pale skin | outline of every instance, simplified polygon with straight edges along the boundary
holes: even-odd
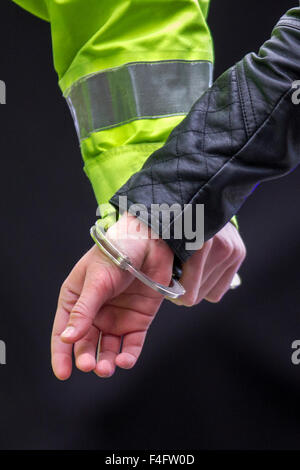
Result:
[[[53,328],[51,344],[52,364],[54,373],[58,379],[65,380],[70,377],[72,370],[72,356],[74,352],[76,366],[80,371],[87,372],[93,371],[100,377],[111,377],[117,367],[130,370],[135,364],[142,350],[147,332],[163,300],[162,296],[136,279],[132,275],[113,264],[97,247],[93,246],[77,263],[61,287]],[[184,264],[181,282],[186,290],[186,294],[175,303],[192,307],[205,299],[211,302],[219,302],[229,289],[232,279],[247,255],[245,247],[237,229],[229,222],[217,235],[203,245],[202,249],[198,251]],[[165,241],[150,236],[150,230],[131,215],[124,214],[116,224],[109,229],[108,235],[120,249],[130,257],[134,265],[157,282],[168,285],[172,277],[173,253]],[[96,353],[100,330],[102,334],[100,358],[96,363]]]

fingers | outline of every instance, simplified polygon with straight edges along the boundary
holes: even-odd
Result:
[[[101,334],[97,328],[92,327],[86,336],[75,344],[74,351],[76,361],[76,365],[78,369],[84,372],[89,372],[93,370],[98,376],[103,378],[112,376],[115,371],[116,366],[115,363],[115,359],[120,350],[121,341],[121,337],[108,334]],[[96,351],[98,356],[96,358]],[[99,347],[97,352],[98,345]]]
[[[234,234],[233,235],[233,241],[237,234],[236,240],[232,242],[234,247],[230,260],[227,262],[225,262],[219,272],[219,277],[217,276],[211,275],[207,281],[205,286],[203,286],[203,292],[199,292],[199,297],[198,301],[200,301],[204,298],[210,302],[219,302],[229,289],[230,291],[232,281],[235,275],[238,271],[246,256],[246,250],[244,245],[236,229],[233,227]]]
[[[63,284],[59,294],[58,304],[53,326],[51,341],[51,356],[52,368],[54,373],[58,379],[63,380],[68,379],[72,371],[72,344],[64,344],[61,340],[61,335],[64,330],[69,319],[69,314],[79,297],[84,281],[86,269],[85,268],[84,257],[74,268],[67,279]]]
[[[215,271],[211,274],[201,287],[199,291],[199,295],[197,300],[197,304],[198,303],[205,299],[210,302],[214,303],[219,302],[230,288],[231,283],[234,276],[237,271],[238,271],[239,263],[233,262],[230,266],[226,261]]]
[[[121,341],[121,337],[109,334],[103,334],[100,341],[99,356],[97,361],[96,354],[99,336],[99,332],[95,327],[93,333],[89,332],[84,338],[76,343],[74,350],[76,361],[76,365],[82,372],[90,372],[92,369],[99,377],[106,378],[111,377],[114,373],[117,366],[124,369],[130,369],[135,365],[142,350],[146,335],[146,331],[135,332],[124,335],[123,340],[122,351],[120,351]]]
[[[83,372],[89,372],[95,369],[96,365],[96,352],[98,343],[99,335],[99,331],[96,327],[92,326],[89,330],[87,334],[75,344],[74,348],[74,352],[76,363],[76,367]]]
[[[204,244],[203,248],[192,256],[185,264],[183,268],[183,275],[180,281],[186,289],[186,294],[181,298],[173,302],[180,305],[191,306],[198,304],[201,300],[205,299],[212,302],[218,302],[230,288],[230,285],[235,274],[244,260],[246,255],[246,251],[245,246],[236,228],[229,222],[215,237]]]
[[[115,362],[118,367],[125,369],[129,369],[133,367],[136,363],[139,356],[142,350],[144,342],[146,337],[147,331],[137,331],[139,332],[134,332],[126,334],[123,338],[122,351],[117,356]]]
[[[72,370],[72,345],[62,343],[59,335],[53,334],[52,338],[51,347],[51,356],[52,368],[55,375],[59,380],[65,380],[69,378],[71,374]]]
[[[202,249],[198,251],[191,257],[188,260],[183,266],[183,272],[181,277],[180,282],[186,290],[185,294],[177,300],[170,300],[175,304],[188,306],[193,305],[196,303],[203,278],[205,268],[208,257],[213,243],[211,239],[205,243]]]
[[[124,369],[130,369],[135,365],[142,350],[146,335],[146,331],[135,332],[124,335],[122,349],[120,353],[121,340],[120,336],[108,334],[103,334],[100,341],[99,356],[96,363],[96,353],[99,336],[99,332],[95,327],[93,333],[89,332],[84,338],[76,343],[74,350],[76,361],[76,365],[82,372],[89,372],[92,370],[100,377],[104,378],[111,377],[114,373],[117,366]]]
[[[220,298],[214,300],[215,302],[219,301],[225,292],[222,290],[223,285],[222,281],[224,274],[230,267],[234,267],[237,265],[236,260],[235,247],[234,242],[231,237],[226,238],[223,236],[221,237],[215,237],[213,240],[213,245],[206,264],[205,273],[202,284],[199,290],[197,302],[198,303],[205,298],[207,299],[207,294],[211,291],[214,286],[219,286],[221,294],[220,293]],[[233,278],[234,273],[232,275]]]
[[[204,297],[208,301],[214,303],[219,302],[230,288],[231,287],[231,283],[235,274],[238,270],[238,265],[234,264],[224,271],[223,274],[215,283],[212,281],[210,286],[208,281],[207,286],[203,286],[203,291],[199,293],[199,303]]]
[[[70,343],[75,343],[86,335],[96,315],[101,307],[107,299],[113,296],[113,283],[110,271],[110,267],[105,266],[101,266],[96,270],[87,270],[85,279],[81,294],[77,301],[73,307],[65,329],[61,335],[62,342]]]
[[[99,357],[94,371],[98,376],[103,378],[112,376],[115,371],[116,366],[115,361],[116,357],[120,350],[121,341],[121,337],[119,336],[108,334],[103,334],[101,339],[100,346]]]
[[[61,340],[61,334],[64,329],[69,317],[69,312],[65,309],[60,300],[59,300],[58,304],[58,308],[56,313],[52,332],[51,343],[51,358],[52,368],[55,375],[59,380],[65,380],[69,378],[71,374],[72,370],[72,344],[64,344]]]

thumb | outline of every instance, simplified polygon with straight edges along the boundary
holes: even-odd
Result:
[[[81,294],[71,311],[67,325],[61,336],[62,341],[69,343],[73,343],[84,337],[92,324],[94,319],[102,306],[108,299],[114,296],[114,285],[113,278],[116,278],[109,270],[113,270],[113,266],[103,265],[97,263],[96,268],[87,270],[85,279]]]

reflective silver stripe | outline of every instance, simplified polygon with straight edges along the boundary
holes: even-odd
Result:
[[[74,84],[66,93],[66,98],[74,120],[79,139],[84,139],[94,132],[113,127],[138,119],[145,119],[180,115],[188,113],[192,105],[211,84],[213,67],[209,61],[187,61],[177,60],[173,61],[143,62],[131,63],[84,77]]]

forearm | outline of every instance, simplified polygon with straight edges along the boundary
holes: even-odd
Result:
[[[184,210],[184,204],[205,204],[205,240],[209,239],[223,227],[238,210],[259,182],[280,176],[292,170],[300,162],[299,143],[300,109],[292,102],[293,82],[300,77],[300,10],[298,6],[282,18],[273,31],[272,38],[263,45],[258,54],[251,53],[220,77],[208,91],[197,100],[189,114],[171,134],[166,144],[149,158],[140,172],[132,176],[128,182],[112,199],[112,203],[119,207],[119,195],[127,195],[129,208],[136,203],[145,205],[148,216],[147,223],[151,225],[151,204],[171,204],[178,203]],[[193,253],[185,248],[186,241],[184,237],[180,240],[170,239],[168,243],[181,260],[185,260]],[[169,231],[160,223],[160,233]],[[145,188],[153,188],[147,192]]]

